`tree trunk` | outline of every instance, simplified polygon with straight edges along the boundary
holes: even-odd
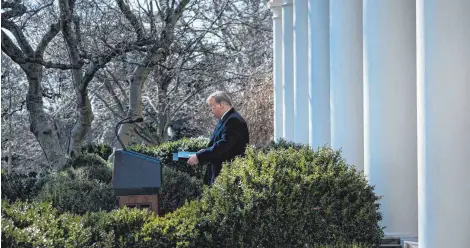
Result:
[[[94,118],[92,111],[87,88],[89,83],[98,69],[105,64],[92,63],[84,75],[83,68],[84,64],[80,64],[79,46],[80,44],[80,32],[79,30],[80,22],[79,18],[73,16],[73,12],[75,1],[60,0],[59,4],[61,20],[61,29],[68,49],[70,62],[74,67],[72,70],[73,82],[76,94],[77,112],[77,121],[72,129],[69,144],[68,154],[72,157],[81,153],[81,145],[86,136],[91,129],[91,124]],[[73,23],[75,25],[75,29],[71,28]]]
[[[130,84],[129,101],[129,107],[127,117],[133,120],[142,117],[142,91],[144,83],[148,76],[148,75],[152,68],[147,68],[142,66],[138,66],[134,71],[131,80]],[[118,134],[121,140],[126,147],[129,143],[131,133],[132,131],[130,126],[134,124],[122,124]],[[121,148],[121,144],[118,144],[118,147]]]
[[[157,115],[158,121],[158,126],[157,130],[158,134],[157,140],[161,143],[167,142],[169,138],[168,131],[170,120],[169,115],[170,111],[167,98],[168,91],[168,87],[171,81],[171,78],[165,76],[161,76],[159,82],[157,82],[158,87],[157,102],[157,107],[158,111]]]
[[[50,166],[57,169],[61,168],[66,163],[66,154],[62,149],[58,135],[52,124],[48,119],[45,111],[42,98],[43,92],[41,84],[43,72],[43,65],[40,61],[44,63],[43,58],[43,54],[50,42],[56,36],[59,31],[60,23],[58,22],[51,25],[46,33],[38,40],[38,36],[35,41],[40,41],[35,52],[21,29],[14,21],[8,19],[10,18],[19,17],[26,13],[27,8],[19,1],[2,2],[2,7],[12,8],[2,13],[2,28],[1,43],[2,51],[10,57],[15,63],[19,64],[22,69],[26,74],[29,85],[26,101],[30,124],[30,131],[34,134],[40,145]],[[51,68],[65,68],[69,66],[58,63],[45,63]],[[15,44],[3,30],[4,28],[8,30],[14,35],[17,44]],[[38,60],[38,62],[33,63],[25,61],[28,59]]]
[[[13,113],[8,116],[8,137],[9,143],[8,148],[7,167],[7,173],[10,174],[12,173],[12,153],[15,143],[13,140],[13,130],[12,132],[13,114],[15,113],[11,112]],[[12,101],[13,95],[11,91],[10,90],[9,98],[9,102],[8,111],[11,111],[12,107]],[[9,73],[6,75],[8,75],[7,80],[9,84],[7,85],[10,85],[10,80]]]
[[[41,84],[43,69],[41,65],[28,63],[21,66],[26,73],[29,85],[26,101],[28,112],[29,110],[30,131],[34,134],[40,145],[49,163],[53,168],[58,169],[65,165],[66,161],[66,156],[61,147],[57,133],[52,127],[52,125],[49,121],[44,110],[44,106],[42,96],[43,91]]]
[[[89,133],[91,129],[91,124],[94,118],[92,111],[91,104],[88,95],[87,89],[76,89],[77,105],[77,112],[78,114],[77,121],[73,128],[71,132],[70,140],[69,155],[72,157],[81,153],[81,146],[83,141]]]
[[[129,99],[129,107],[126,119],[134,120],[142,117],[142,90],[144,83],[148,76],[148,75],[152,68],[148,67],[141,66],[137,66],[134,71],[131,78],[130,82]],[[118,132],[118,136],[121,141],[126,148],[129,144],[132,131],[133,132],[131,127],[135,124],[126,123],[121,125]],[[109,156],[108,161],[112,163],[114,162],[114,155],[116,150],[123,148],[118,141],[113,148],[113,153]]]

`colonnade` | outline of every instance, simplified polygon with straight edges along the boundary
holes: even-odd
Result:
[[[327,144],[336,149],[342,149],[344,158],[363,172],[378,194],[383,196],[381,207],[386,234],[401,237],[418,237],[420,247],[467,247],[470,234],[470,184],[467,179],[470,173],[470,1],[465,0],[272,0],[269,4],[273,14],[273,24],[275,124],[274,137],[310,145],[315,148]]]

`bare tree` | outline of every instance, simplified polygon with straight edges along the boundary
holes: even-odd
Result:
[[[48,119],[44,110],[43,95],[43,90],[41,84],[44,66],[63,69],[69,68],[68,66],[59,63],[45,62],[43,56],[45,51],[50,42],[59,32],[60,22],[51,23],[48,29],[42,36],[35,50],[32,46],[19,23],[19,19],[28,12],[29,17],[36,15],[44,8],[52,5],[52,3],[44,5],[38,9],[29,12],[26,6],[17,1],[2,1],[2,7],[7,10],[2,13],[2,36],[1,40],[2,51],[10,57],[14,62],[18,63],[26,75],[29,85],[26,101],[26,106],[29,113],[30,125],[30,129],[38,141],[42,148],[45,156],[51,165],[58,168],[65,164],[66,156],[60,145],[56,131]],[[7,34],[6,30],[10,31]]]
[[[97,33],[99,25],[95,22],[90,25],[82,25],[81,20],[86,17],[102,20],[105,13],[93,16],[95,13],[87,14],[94,11],[100,6],[87,5],[85,9],[79,9],[75,7],[76,2],[67,0],[59,0],[61,27],[62,34],[65,41],[72,70],[72,79],[76,95],[77,120],[71,132],[68,153],[72,155],[80,152],[81,145],[85,137],[90,131],[94,117],[88,93],[88,85],[94,78],[97,71],[105,67],[114,57],[119,56],[133,49],[137,44],[130,43],[125,40],[113,45],[107,43],[106,38]],[[85,47],[81,31],[85,27],[89,33],[92,29],[95,30],[88,36],[100,37],[100,42],[91,38],[89,43],[93,44],[96,47],[102,47],[94,50]]]
[[[264,136],[251,140],[258,145],[269,138],[270,107],[271,34],[271,16],[264,0],[171,0],[150,0],[128,1],[87,0],[65,1],[39,0],[40,6],[30,1],[1,0],[5,11],[2,15],[2,51],[24,70],[28,67],[29,75],[36,75],[36,81],[28,79],[28,87],[36,87],[36,97],[26,99],[39,100],[44,119],[54,133],[55,141],[64,150],[39,142],[47,154],[49,149],[60,152],[64,160],[70,154],[76,154],[84,142],[114,142],[114,124],[123,118],[134,119],[143,118],[143,123],[121,126],[120,135],[125,144],[134,143],[158,144],[176,137],[207,135],[212,131],[214,120],[204,101],[209,92],[218,89],[229,91],[235,99],[236,107],[248,118],[252,132]],[[28,41],[29,47],[37,47],[31,54],[22,40]],[[12,126],[16,133],[15,124],[20,116],[13,118]],[[254,101],[263,96],[267,101]],[[9,130],[7,125],[2,125],[3,130]]]
[[[149,2],[148,13],[148,17],[150,21],[150,30],[149,35],[156,37],[152,46],[144,53],[144,57],[135,68],[130,78],[129,105],[129,109],[126,117],[131,120],[142,119],[142,88],[150,72],[154,69],[156,65],[170,55],[170,47],[173,42],[175,26],[180,19],[190,0],[182,0],[177,3],[173,1],[154,1],[158,10],[158,16],[160,21],[156,20],[153,10],[153,2]],[[132,11],[130,7],[122,0],[116,0],[120,9],[134,29],[138,40],[145,40],[145,29],[142,23]],[[119,136],[125,146],[128,144],[131,133],[131,128],[129,124],[124,124],[119,131]],[[162,27],[159,33],[155,30],[158,22]]]

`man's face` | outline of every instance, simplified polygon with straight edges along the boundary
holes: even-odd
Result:
[[[215,102],[213,97],[211,97],[208,102],[211,108],[211,110],[215,117],[219,119],[221,118],[224,112],[223,113],[224,106]]]

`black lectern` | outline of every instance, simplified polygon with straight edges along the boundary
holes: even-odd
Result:
[[[146,209],[152,210],[155,214],[159,215],[158,195],[159,189],[162,185],[162,167],[159,159],[131,151],[127,151],[118,135],[118,128],[120,124],[141,121],[141,119],[135,120],[130,120],[124,119],[117,124],[115,131],[117,138],[124,150],[116,150],[114,156],[113,183],[114,194],[119,197],[119,207],[124,207]]]
[[[113,185],[114,191],[116,196],[132,195],[157,194],[162,182],[161,178],[162,174],[162,167],[159,159],[131,151],[126,151],[118,150],[115,152],[114,165],[114,170]]]

